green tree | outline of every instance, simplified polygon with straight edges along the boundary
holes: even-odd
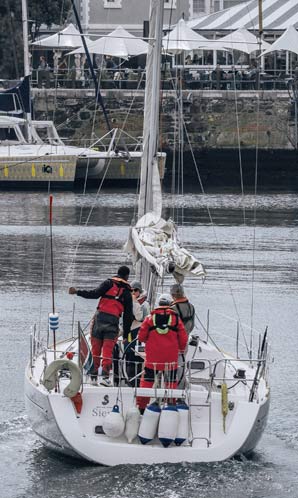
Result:
[[[1,79],[18,79],[23,73],[23,50],[22,21],[21,0],[2,0],[0,3],[0,71]],[[70,0],[28,0],[28,6],[29,30],[31,41],[39,34],[41,25],[45,25],[49,28],[53,25],[62,26],[69,15],[71,3]]]

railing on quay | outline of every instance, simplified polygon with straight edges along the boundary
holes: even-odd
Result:
[[[178,72],[175,68],[162,73],[162,78],[161,83],[162,89],[169,90],[176,90],[178,87],[187,90],[239,90],[243,91],[248,90],[287,90],[288,86],[288,82],[291,77],[284,72],[264,72],[258,73],[254,71],[238,70],[223,71],[218,75],[213,71],[199,68],[193,69],[179,69]],[[49,69],[39,69],[33,70],[32,77],[32,87],[43,88],[82,89],[90,89],[95,87],[92,79],[88,70],[83,70],[78,73],[67,70],[61,70],[57,73]],[[131,70],[127,71],[111,70],[106,70],[102,71],[98,70],[96,73],[99,80],[99,85],[101,89],[115,90],[144,90],[146,83],[146,73],[142,70]]]

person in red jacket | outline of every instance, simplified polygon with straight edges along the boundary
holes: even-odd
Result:
[[[100,384],[106,386],[110,386],[111,382],[109,378],[109,374],[112,366],[113,350],[118,337],[119,327],[119,319],[123,314],[123,333],[128,335],[133,319],[133,314],[131,288],[127,281],[129,276],[130,271],[127,266],[121,266],[118,270],[117,275],[104,281],[100,286],[93,290],[78,290],[73,287],[69,287],[69,294],[76,294],[81,297],[89,299],[95,299],[100,298],[93,321],[91,333],[91,346],[94,365],[94,369],[91,373],[91,379],[95,382],[97,382],[98,369],[102,358],[102,379]]]
[[[166,387],[170,389],[175,389],[177,385],[178,353],[184,351],[187,345],[188,337],[183,323],[176,312],[170,308],[172,300],[171,295],[163,294],[159,300],[159,306],[150,313],[145,319],[141,326],[138,336],[138,340],[145,343],[145,352],[146,356],[145,363],[145,370],[140,383],[140,387],[152,387],[157,373],[163,371]],[[150,398],[146,397],[137,397],[137,403],[141,412],[143,412]]]

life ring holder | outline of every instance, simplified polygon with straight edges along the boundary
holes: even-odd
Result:
[[[75,396],[80,390],[82,383],[82,377],[81,372],[77,364],[70,360],[66,359],[56,359],[49,364],[46,368],[44,373],[43,384],[44,386],[49,392],[53,390],[57,382],[57,373],[61,370],[66,369],[70,371],[71,377],[70,383],[64,388],[63,394],[67,397],[71,398]]]

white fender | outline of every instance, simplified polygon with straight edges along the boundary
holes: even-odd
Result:
[[[189,406],[183,401],[179,402],[178,402],[176,406],[178,411],[178,428],[175,440],[175,445],[180,446],[186,439],[187,441],[189,430]]]
[[[48,391],[51,391],[55,387],[57,380],[57,374],[59,370],[66,369],[70,371],[71,375],[71,379],[69,384],[64,388],[63,394],[67,397],[71,398],[77,394],[80,389],[82,381],[81,373],[79,368],[76,363],[70,360],[66,359],[57,359],[50,363],[47,367],[44,374],[43,384]]]
[[[144,412],[141,422],[138,434],[141,443],[146,444],[151,441],[155,437],[157,430],[160,414],[161,410],[159,405],[157,402],[153,402],[153,403],[147,406]]]
[[[128,411],[126,415],[125,430],[125,435],[129,443],[131,443],[135,439],[138,434],[138,432],[140,424],[140,415],[139,410],[136,406],[132,406]]]
[[[178,424],[179,418],[177,409],[176,405],[166,405],[162,410],[159,422],[158,433],[158,437],[163,446],[167,447],[175,440],[178,428]]]
[[[115,438],[118,437],[123,434],[125,426],[125,423],[122,415],[119,410],[119,406],[115,405],[112,410],[105,418],[102,425],[104,433],[109,437]]]

